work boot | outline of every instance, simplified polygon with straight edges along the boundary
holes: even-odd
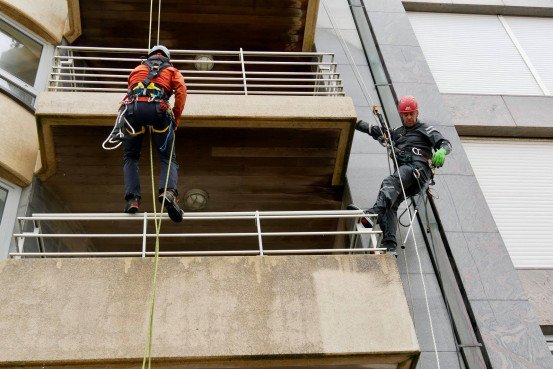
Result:
[[[159,195],[158,199],[161,204],[165,198],[164,206],[169,216],[172,221],[178,223],[183,220],[183,210],[179,207],[177,203],[178,199],[174,191],[172,190],[168,190]]]
[[[374,228],[374,224],[370,217],[362,217],[361,220],[361,224],[366,228]],[[349,204],[346,208],[348,210],[362,210],[362,209],[353,204]],[[364,210],[364,213],[370,213],[366,210]]]
[[[398,256],[396,251],[397,245],[394,241],[382,241],[380,245],[380,248],[386,248],[386,253],[389,254],[393,255],[397,258]]]
[[[136,213],[139,209],[140,203],[140,197],[136,196],[132,196],[127,199],[127,202],[123,212],[127,213],[132,214]]]

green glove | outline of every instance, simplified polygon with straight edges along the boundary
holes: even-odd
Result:
[[[439,150],[434,153],[432,159],[432,164],[436,167],[438,168],[444,165],[446,155],[446,151],[444,148],[440,148]]]

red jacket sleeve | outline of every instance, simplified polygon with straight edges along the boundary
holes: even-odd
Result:
[[[171,82],[171,87],[174,92],[175,100],[173,110],[175,117],[175,123],[177,127],[182,114],[186,100],[187,94],[187,89],[185,83],[184,78],[180,72],[176,68],[173,70],[173,74]]]

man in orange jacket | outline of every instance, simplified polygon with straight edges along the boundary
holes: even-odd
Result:
[[[120,109],[124,109],[122,115],[130,127],[127,127],[128,138],[124,140],[124,164],[125,198],[127,202],[124,211],[128,213],[138,212],[141,196],[139,170],[140,153],[146,125],[152,125],[152,141],[159,153],[161,171],[159,181],[159,202],[165,201],[165,206],[171,219],[176,222],[182,221],[182,211],[177,204],[178,198],[177,184],[179,167],[174,149],[171,157],[171,149],[175,134],[185,103],[187,91],[183,76],[170,62],[170,52],[164,45],[157,45],[152,48],[146,60],[132,71],[128,78],[128,92]],[[171,110],[169,99],[174,93],[175,99],[174,106]],[[164,190],[168,171],[168,180],[166,192]]]

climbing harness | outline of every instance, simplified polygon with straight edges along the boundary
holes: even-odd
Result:
[[[145,129],[143,126],[141,131],[137,132],[126,118],[126,114],[129,110],[129,105],[134,104],[133,110],[136,110],[136,102],[142,102],[157,103],[156,107],[160,114],[167,113],[170,121],[170,125],[163,130],[154,130],[155,133],[161,133],[167,131],[169,127],[173,128],[175,121],[174,114],[168,101],[170,96],[163,87],[152,81],[152,79],[156,78],[162,70],[173,65],[165,58],[147,59],[141,63],[145,65],[149,68],[149,73],[145,79],[131,87],[121,102],[115,122],[112,130],[106,139],[102,144],[102,148],[109,150],[117,149],[124,141],[132,138],[139,134],[145,133]],[[169,137],[169,133],[162,148],[165,151]]]
[[[338,29],[335,25],[333,13],[329,11],[325,0],[321,1],[326,12],[328,15],[333,29],[339,37],[342,46],[346,52],[346,55],[355,72],[357,81],[362,89],[366,98],[369,102],[370,106],[376,106],[367,88],[347,43],[344,39],[339,28]],[[413,231],[412,237],[417,257],[426,306],[427,313],[429,320],[429,325],[438,369],[441,369],[440,361],[437,346],[433,323],[432,315],[430,311],[430,307],[427,290],[422,267],[422,263],[415,236]],[[383,136],[385,132],[390,132],[390,127],[380,114],[377,115]],[[395,152],[393,143],[390,138],[386,141],[389,145],[395,167],[399,169],[398,161]],[[400,182],[403,195],[405,199],[407,198],[403,182],[400,176]],[[414,216],[416,215],[416,211],[410,219],[411,227],[412,228]],[[408,270],[407,273],[410,291],[411,289],[411,284]],[[404,252],[405,264],[407,268],[407,259],[405,249]],[[391,173],[391,168],[388,161],[389,168]],[[386,126],[386,130],[382,128]],[[412,212],[409,210],[410,216]]]
[[[170,96],[169,96],[163,87],[151,81],[158,76],[160,72],[168,67],[172,66],[165,57],[144,60],[142,64],[146,65],[149,69],[149,73],[143,81],[139,82],[130,88],[124,101],[126,103],[130,103],[134,101],[139,97],[147,97],[146,101],[150,102],[153,101],[161,103],[163,100],[166,104]]]

